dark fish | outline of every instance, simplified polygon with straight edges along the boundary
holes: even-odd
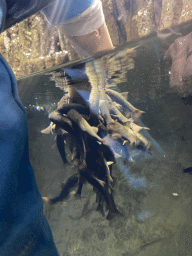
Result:
[[[118,210],[115,205],[114,200],[112,195],[107,192],[99,182],[91,173],[91,171],[82,171],[80,174],[94,187],[99,190],[99,191],[102,195],[104,198],[107,205],[107,210],[108,208],[109,212],[106,218],[109,220],[113,219],[116,215],[122,215]]]
[[[70,193],[70,190],[78,184],[79,178],[79,174],[75,173],[77,174],[75,174],[68,178],[68,179],[64,185],[62,185],[62,190],[58,196],[54,198],[43,197],[43,199],[49,203],[51,205],[53,205],[57,203],[58,202],[62,201],[68,197]]]
[[[118,121],[122,124],[128,122],[130,122],[130,119],[129,119],[122,114],[120,110],[116,107],[115,103],[111,101],[110,104],[110,109],[111,115],[112,113],[114,117],[117,118]]]
[[[81,104],[85,106],[88,106],[88,103],[86,101],[78,91],[81,89],[82,90],[87,90],[87,91],[91,90],[91,86],[89,85],[87,85],[87,86],[83,84],[84,85],[78,85],[79,90],[77,90],[77,87],[73,86],[68,86],[69,98],[68,104],[69,102],[69,104],[74,103]]]
[[[104,201],[102,195],[98,192],[100,191],[96,191],[96,202],[98,202],[98,205],[96,211],[100,212],[104,218],[104,215],[105,217],[103,205]]]
[[[182,98],[181,99],[185,105],[192,105],[192,95],[187,96]]]
[[[183,172],[186,173],[192,174],[192,167],[191,167],[184,169]]]
[[[61,113],[60,114],[57,110],[53,112],[49,115],[49,119],[59,127],[60,127],[66,131],[68,132],[72,132],[73,130],[73,128],[71,120],[62,114]]]
[[[113,122],[113,118],[112,120],[109,109],[108,100],[100,100],[99,105],[99,109],[100,107],[101,114],[104,119],[107,125],[108,124],[109,124]]]
[[[78,187],[77,191],[75,195],[78,197],[81,197],[82,187],[83,189],[83,184],[85,183],[86,179],[80,175],[78,186]]]
[[[64,142],[65,143],[67,144],[72,154],[72,160],[75,166],[81,167],[81,168],[85,167],[85,163],[86,151],[82,136],[79,130],[76,129],[71,131],[72,132],[67,132],[63,129],[57,126],[56,127],[56,131],[57,135],[61,135]]]
[[[62,135],[57,135],[56,137],[56,141],[57,147],[59,151],[61,157],[64,163],[68,163],[68,161],[66,157],[65,146],[64,139]]]
[[[112,134],[112,137],[117,138],[121,138],[129,141],[131,146],[135,143],[136,138],[131,129],[128,129],[128,127],[126,127],[119,123],[115,121],[113,121],[113,122],[107,125],[107,128],[108,132]]]
[[[57,111],[61,113],[62,114],[68,114],[66,113],[72,109],[75,109],[76,110],[81,114],[89,115],[90,112],[88,107],[81,105],[83,104],[72,103],[68,104],[62,103],[64,104],[60,104],[60,105],[57,109]]]
[[[55,125],[52,121],[49,126],[46,128],[42,130],[41,131],[42,134],[53,134],[53,130],[55,129]]]
[[[114,101],[120,104],[129,111],[133,113],[137,113],[139,117],[141,114],[145,112],[143,111],[142,111],[136,108],[124,98],[121,94],[116,91],[110,89],[106,89],[105,91],[108,96],[109,94],[109,96],[112,100],[113,101]]]
[[[57,104],[58,109],[61,105],[66,104],[68,103],[69,95],[67,94],[65,94],[60,100]]]
[[[86,132],[93,137],[94,137],[98,140],[102,142],[104,142],[104,140],[97,135],[98,127],[96,132],[96,127],[94,127],[90,126],[88,122],[76,111],[76,110],[72,109],[67,113],[67,115],[71,120],[77,124],[82,131]]]

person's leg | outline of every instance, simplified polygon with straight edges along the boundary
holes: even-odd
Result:
[[[87,0],[83,1],[83,5],[87,7],[82,13],[77,12],[77,14],[73,13],[73,17],[69,20],[65,10],[68,6],[68,12],[74,12],[72,4],[73,2],[77,5],[82,5],[82,1],[78,0],[71,0],[69,5],[61,6],[61,0],[56,0],[53,12],[52,13],[49,6],[48,11],[43,10],[44,14],[45,14],[47,19],[51,24],[56,26],[59,31],[59,33],[65,35],[78,54],[82,57],[92,56],[96,53],[101,51],[110,50],[114,48],[106,25],[103,11],[102,6],[102,2],[99,0]]]
[[[97,29],[93,32],[85,35],[79,36],[67,36],[67,37],[69,41],[76,51],[80,56],[80,57],[84,57],[91,56],[99,52],[107,50],[111,50],[115,48],[114,47],[111,40],[106,24],[105,22],[101,27]]]
[[[1,243],[0,248],[0,255],[28,255],[44,255],[42,254],[33,254],[34,251],[38,252],[38,248],[42,248],[46,255],[54,256],[58,255],[56,248],[54,244],[52,234],[49,226],[43,214],[43,205],[41,197],[37,187],[33,170],[29,160],[28,139],[27,121],[24,108],[18,96],[16,80],[14,75],[10,68],[2,56],[0,56],[0,142],[0,221],[0,239]]]

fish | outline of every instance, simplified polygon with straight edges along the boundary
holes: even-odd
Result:
[[[105,216],[104,211],[104,207],[103,203],[104,205],[104,200],[101,193],[97,190],[95,190],[96,194],[96,203],[98,203],[98,205],[96,209],[96,211],[97,211],[101,213],[103,217]]]
[[[81,194],[83,186],[83,185],[86,181],[86,179],[80,175],[79,179],[78,188],[76,192],[75,196],[81,198]]]
[[[130,128],[132,129],[135,134],[137,134],[140,130],[144,129],[149,130],[151,130],[147,127],[140,126],[134,123],[133,120],[129,123]]]
[[[86,166],[85,160],[86,154],[86,150],[82,135],[79,130],[75,129],[70,131],[70,132],[65,131],[65,130],[58,126],[55,127],[57,128],[55,128],[57,136],[59,135],[63,142],[59,141],[58,144],[59,142],[58,148],[61,156],[64,162],[64,151],[63,146],[65,149],[65,144],[68,145],[70,152],[71,150],[72,156],[72,161],[74,165],[75,166],[79,168],[85,168]],[[64,143],[64,145],[61,144]]]
[[[79,174],[77,173],[75,174],[68,178],[68,179],[65,184],[62,184],[62,189],[59,195],[53,198],[43,197],[41,198],[43,199],[47,202],[48,202],[49,205],[53,205],[64,200],[65,199],[69,196],[71,189],[77,185],[79,180]]]
[[[105,190],[103,187],[93,175],[92,175],[90,170],[86,170],[88,171],[82,171],[80,174],[94,187],[99,190],[99,191],[102,195],[104,198],[107,205],[107,210],[108,208],[109,212],[106,218],[109,220],[113,219],[114,217],[118,215],[122,215],[118,210],[115,205],[114,201],[113,196],[106,191]]]
[[[107,174],[108,184],[110,184],[114,181],[113,180],[111,176],[109,166],[113,164],[113,162],[107,162],[105,158],[103,156],[103,160],[106,168],[107,173],[106,171]]]
[[[142,129],[149,130],[151,130],[147,127],[141,126],[136,124],[132,118],[128,119],[128,121],[123,123],[124,127],[125,127],[130,130],[131,127],[131,131],[132,129],[134,135],[137,136],[138,132],[142,130]]]
[[[62,114],[67,114],[68,111],[72,109],[75,109],[76,110],[81,114],[89,115],[90,111],[88,107],[81,105],[83,104],[72,103],[70,104],[60,104],[60,105],[57,109],[58,112]]]
[[[110,111],[113,116],[113,117],[117,118],[117,119],[121,124],[125,123],[130,122],[131,119],[129,119],[123,115],[115,105],[115,103],[111,101],[110,104]]]
[[[112,137],[109,135],[108,134],[105,138],[106,141],[111,152],[112,152],[115,159],[122,158],[127,160],[125,161],[133,162],[133,161],[129,153],[129,149],[127,143],[123,144],[123,143],[122,139],[116,139]]]
[[[57,147],[59,151],[59,152],[64,164],[67,163],[68,163],[68,161],[66,157],[65,146],[65,144],[63,136],[61,134],[56,136],[56,141]]]
[[[52,122],[51,122],[49,126],[46,128],[42,130],[41,131],[42,134],[53,134],[53,130],[54,130],[56,125]]]
[[[91,110],[95,115],[99,116],[99,105],[100,95],[98,86],[99,82],[97,74],[95,69],[94,62],[92,61],[86,63],[86,72],[88,77],[91,84],[91,91],[90,93],[88,103],[89,101],[89,106]]]
[[[146,149],[146,150],[150,150],[149,149],[151,145],[150,141],[141,134],[139,133],[137,133],[137,138],[139,139],[138,143],[141,142],[142,142],[142,143]]]
[[[59,108],[61,105],[69,103],[68,102],[69,97],[68,93],[64,95],[57,104],[57,108]]]
[[[107,162],[111,162],[115,163],[115,158],[113,153],[108,144],[108,146],[107,146],[103,144],[101,144],[100,147],[100,149],[103,155]]]
[[[52,122],[63,129],[68,132],[73,132],[73,126],[71,121],[67,116],[60,113],[57,110],[53,112],[49,115],[49,118],[51,121]]]
[[[129,111],[133,113],[138,113],[139,117],[142,113],[146,113],[145,112],[136,108],[130,103],[126,100],[125,99],[121,94],[115,91],[110,89],[106,89],[105,92],[112,100],[113,101],[114,101],[120,104]]]
[[[107,125],[107,131],[111,134],[112,134],[113,139],[114,138],[119,138],[124,139],[129,141],[131,146],[135,143],[136,139],[136,138],[132,131],[126,127],[119,123],[115,121],[113,121],[113,122]]]
[[[105,142],[104,141],[102,138],[97,135],[98,129],[97,127],[93,127],[89,125],[89,124],[76,110],[72,109],[67,113],[67,115],[71,120],[77,124],[82,131],[87,132],[87,133],[101,142]]]
[[[99,106],[101,114],[101,115],[104,119],[107,125],[113,122],[113,118],[112,120],[109,109],[108,100],[100,100]]]
[[[189,167],[185,169],[184,168],[183,172],[186,173],[192,174],[192,167]]]

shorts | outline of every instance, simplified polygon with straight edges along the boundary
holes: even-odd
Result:
[[[102,4],[100,0],[88,0],[84,1],[78,0],[72,0],[69,5],[65,1],[59,0],[54,1],[55,6],[52,4],[46,8],[42,10],[51,25],[55,25],[61,32],[67,36],[79,36],[88,34],[94,31],[103,25],[105,20],[102,7]],[[61,5],[57,4],[62,1]],[[47,11],[49,7],[49,12]]]

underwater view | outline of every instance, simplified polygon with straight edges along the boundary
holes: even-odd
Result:
[[[80,61],[73,66],[69,65],[57,70],[19,80],[18,85],[21,98],[28,118],[30,159],[33,166],[38,187],[44,202],[44,213],[50,225],[56,245],[60,255],[147,255],[191,255],[192,224],[191,215],[192,171],[191,145],[192,135],[192,100],[188,93],[180,95],[177,91],[170,89],[171,71],[172,65],[170,58],[164,58],[165,54],[169,48],[171,40],[175,42],[174,34],[171,39],[162,39],[154,36],[118,48],[112,53],[84,62]]]
[[[8,217],[8,221],[3,220],[1,225],[4,231],[1,236],[6,242],[2,250],[7,255],[44,255],[41,251],[49,251],[50,256],[55,255],[57,248],[59,256],[192,256],[192,86],[192,5],[190,0],[77,0],[63,1],[57,0],[31,1],[29,6],[25,3],[21,10],[20,1],[7,1],[7,10],[4,30],[0,36],[0,47],[2,55],[9,64],[10,70],[4,60],[0,62],[2,71],[0,80],[3,84],[0,88],[10,95],[19,111],[23,110],[14,87],[14,76],[10,74],[12,69],[17,81],[19,95],[25,110],[15,119],[8,105],[3,101],[1,109],[8,108],[0,117],[4,121],[4,115],[10,117],[12,126],[1,124],[1,143],[11,137],[10,143],[16,146],[16,152],[12,159],[7,145],[8,157],[0,158],[13,173],[13,178],[7,186],[9,199],[2,194],[7,208],[3,208]],[[29,156],[32,168],[28,160],[27,143],[22,147],[27,137],[27,122],[28,130]],[[12,243],[19,253],[12,248],[13,254],[5,250]],[[14,217],[19,223],[18,228],[10,218]],[[22,128],[25,112],[27,121]],[[20,196],[17,206],[15,193]],[[31,209],[30,204],[35,208],[34,212],[25,209]],[[2,183],[10,180],[5,176]],[[19,162],[17,171],[15,159]],[[10,186],[13,179],[15,186]],[[49,225],[45,224],[44,215]],[[7,80],[6,73],[11,77]],[[16,227],[14,234],[12,227]],[[40,239],[45,240],[43,245]],[[35,175],[33,182],[33,171]]]

